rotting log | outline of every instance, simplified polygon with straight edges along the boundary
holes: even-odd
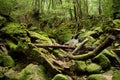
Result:
[[[79,55],[69,55],[68,57],[72,59],[84,60],[92,58],[99,54],[99,53],[112,44],[115,39],[115,36],[111,34],[112,35],[110,35],[97,47],[92,51],[89,52],[85,54]]]
[[[54,48],[61,48],[70,49],[74,49],[76,48],[72,46],[60,45],[51,45],[39,44],[34,44],[35,46],[43,48],[49,47]]]

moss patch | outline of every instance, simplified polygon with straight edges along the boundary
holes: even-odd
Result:
[[[89,80],[106,80],[106,78],[99,74],[93,74],[89,76],[88,79]]]
[[[52,80],[68,80],[67,76],[66,76],[62,74],[57,74],[57,76],[56,74]]]
[[[102,67],[94,63],[92,63],[88,65],[86,69],[89,73],[99,73],[102,69]]]

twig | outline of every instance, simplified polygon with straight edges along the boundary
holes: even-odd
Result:
[[[70,49],[74,49],[76,48],[72,46],[60,45],[51,45],[39,44],[34,44],[35,46],[44,48],[46,47],[57,48],[61,48]]]
[[[89,42],[88,41],[87,37],[85,40],[81,42],[81,44],[77,47],[75,49],[72,53],[73,54],[77,53],[85,44],[85,43]]]
[[[85,54],[80,55],[76,55],[68,56],[69,58],[74,59],[83,60],[95,57],[97,55],[103,50],[112,44],[115,39],[115,35],[112,35],[112,34],[108,36],[103,42],[104,43],[102,43],[92,51],[89,52]]]

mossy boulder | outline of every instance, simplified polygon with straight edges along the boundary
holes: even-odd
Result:
[[[68,77],[66,75],[60,74],[58,74],[54,76],[52,80],[68,80]]]
[[[102,67],[101,66],[94,63],[89,64],[86,68],[87,72],[92,73],[99,73],[102,69]]]
[[[86,70],[87,65],[86,65],[85,61],[76,61],[77,67],[77,71],[81,72],[85,72]]]
[[[25,26],[22,26],[18,23],[13,22],[9,22],[5,24],[5,27],[4,27],[0,30],[7,34],[13,35],[17,34],[23,36],[24,34],[27,35],[25,28]]]
[[[102,68],[103,69],[111,68],[110,67],[110,63],[111,65],[110,61],[105,55],[101,54],[97,56],[96,56],[93,61],[100,65]]]
[[[3,65],[6,67],[12,67],[16,64],[15,63],[11,56],[4,56],[3,61]]]
[[[32,31],[29,31],[30,37],[31,37],[31,41],[35,43],[46,44],[52,44],[52,43],[51,39],[47,38],[49,37],[43,34],[43,36],[41,33],[37,33]]]
[[[45,68],[41,65],[40,66],[32,64],[30,64],[20,72],[17,77],[17,80],[48,80],[48,78],[45,72]]]
[[[118,71],[113,74],[112,80],[120,80],[120,70]]]
[[[87,80],[108,80],[106,78],[99,74],[93,74],[89,76]]]

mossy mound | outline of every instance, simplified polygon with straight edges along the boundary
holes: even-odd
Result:
[[[16,35],[14,34],[22,35],[20,36],[26,35],[25,26],[20,25],[19,23],[9,22],[4,25],[6,26],[2,28],[1,31],[7,34],[12,35]]]
[[[12,67],[16,64],[15,63],[12,57],[7,55],[2,51],[0,49],[0,64],[2,64],[2,66],[7,67]]]
[[[101,66],[94,63],[89,64],[86,68],[87,72],[92,73],[99,73],[102,69],[102,67]]]
[[[85,72],[86,70],[86,66],[87,68],[85,61],[76,61],[77,67],[77,71],[81,72]]]
[[[89,76],[87,80],[106,80],[106,78],[99,74],[93,74]]]
[[[120,80],[120,71],[118,71],[114,73],[112,79],[113,80]]]
[[[21,71],[16,78],[18,79],[16,80],[48,80],[47,76],[45,72],[45,68],[42,66],[35,65],[33,64],[29,64],[26,68]]]
[[[6,67],[12,67],[16,64],[15,63],[11,56],[4,56],[3,61],[3,65]]]
[[[105,55],[101,54],[97,56],[96,56],[93,61],[94,61],[99,64],[102,68],[103,69],[109,68],[111,63],[110,62],[110,61]]]
[[[67,76],[62,74],[58,74],[54,76],[52,80],[68,80]]]

